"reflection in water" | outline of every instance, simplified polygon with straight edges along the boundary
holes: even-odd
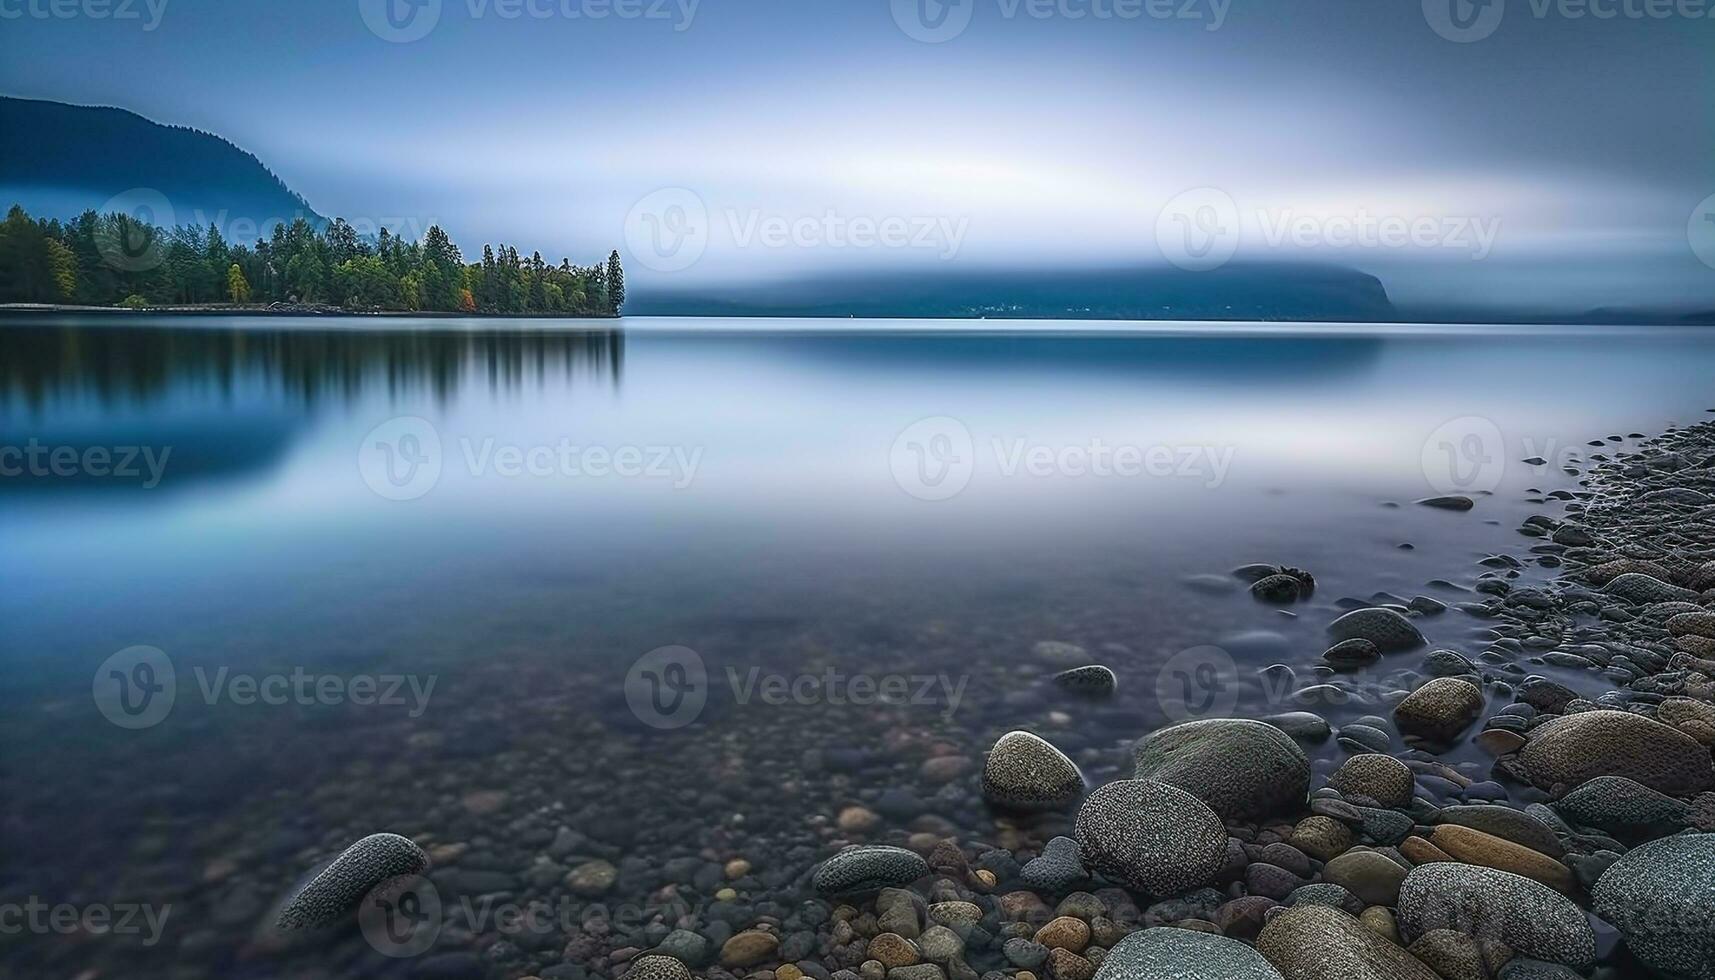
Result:
[[[406,327],[352,329],[315,326],[213,326],[155,321],[116,323],[86,320],[70,325],[64,318],[48,321],[22,319],[0,322],[0,375],[6,409],[40,411],[49,401],[91,398],[105,410],[131,403],[152,405],[190,387],[214,391],[230,403],[240,387],[275,393],[311,411],[329,399],[343,405],[378,389],[396,397],[427,391],[439,404],[456,394],[461,385],[478,377],[489,391],[512,391],[528,380],[542,381],[555,374],[571,380],[581,374],[617,386],[623,363],[623,336],[616,329],[490,328],[471,330]]]

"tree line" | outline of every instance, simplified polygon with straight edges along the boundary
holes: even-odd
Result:
[[[384,228],[372,240],[340,218],[319,228],[303,218],[275,224],[269,236],[250,245],[228,242],[216,225],[161,228],[124,213],[99,214],[91,209],[72,221],[33,218],[15,204],[0,227],[0,302],[145,307],[226,304],[249,306],[279,302],[338,306],[353,311],[416,311],[616,317],[624,304],[625,285],[618,251],[594,265],[547,264],[539,251],[523,258],[516,248],[484,246],[481,261],[468,263],[440,226],[431,226],[421,241],[408,241]]]

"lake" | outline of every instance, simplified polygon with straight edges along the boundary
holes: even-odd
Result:
[[[354,929],[309,941],[270,934],[271,911],[299,878],[359,836],[388,829],[431,845],[441,897],[567,898],[559,882],[580,857],[610,862],[617,880],[573,890],[566,924],[490,955],[497,964],[567,944],[598,902],[638,914],[602,927],[638,946],[721,903],[784,919],[845,810],[859,806],[888,829],[1005,841],[1036,833],[985,811],[973,780],[987,746],[1014,727],[1044,733],[1097,781],[1126,774],[1131,742],[1168,721],[1217,712],[1253,716],[1297,707],[1259,668],[1283,662],[1307,679],[1342,599],[1466,597],[1486,555],[1529,548],[1514,529],[1557,491],[1577,490],[1577,464],[1706,415],[1715,331],[1697,329],[1036,322],[149,318],[0,319],[0,612],[0,791],[7,833],[0,892],[54,903],[170,906],[156,942],[0,936],[0,947],[44,976],[211,977],[409,976],[414,960],[384,956]],[[1113,700],[1069,700],[1044,682],[1066,655],[1043,642],[1076,644],[1120,676]],[[1315,574],[1315,597],[1287,608],[1254,601],[1231,570],[1250,562],[1287,563]],[[1432,645],[1477,654],[1485,625],[1455,609],[1421,621]],[[451,917],[436,948],[461,949],[495,925]],[[708,867],[747,861],[737,899],[716,899]],[[1453,492],[1478,501],[1467,513],[1413,503]],[[1333,721],[1386,710],[1358,699],[1324,711]],[[1604,678],[1570,672],[1557,678],[1595,692]]]

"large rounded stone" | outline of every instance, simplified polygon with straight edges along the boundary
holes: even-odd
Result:
[[[849,847],[828,858],[816,872],[813,880],[816,890],[823,895],[832,896],[876,891],[885,887],[903,887],[930,873],[927,862],[915,852],[892,846],[873,845]]]
[[[1468,827],[1450,823],[1437,826],[1429,838],[1430,843],[1458,861],[1501,870],[1533,879],[1547,885],[1564,894],[1573,894],[1576,890],[1576,883],[1570,870],[1559,861],[1529,847]]]
[[[1278,728],[1260,722],[1237,719],[1210,719],[1169,726],[1141,739],[1134,749],[1135,778],[1156,780],[1185,790],[1204,802],[1223,819],[1234,820],[1273,815],[1301,808],[1309,787],[1310,769],[1307,757],[1297,743]]]
[[[1554,804],[1554,810],[1572,822],[1599,829],[1626,843],[1635,844],[1673,834],[1684,828],[1691,806],[1622,776],[1602,776],[1585,782]]]
[[[1603,874],[1592,891],[1594,912],[1625,934],[1628,947],[1641,960],[1667,976],[1681,980],[1715,980],[1715,834],[1685,834],[1648,843],[1629,851]]]
[[[1348,796],[1355,794],[1366,796],[1379,802],[1383,807],[1403,807],[1411,802],[1415,776],[1407,765],[1394,757],[1373,753],[1365,753],[1349,757],[1330,777],[1328,785]]]
[[[1151,780],[1120,780],[1093,791],[1078,812],[1074,829],[1087,867],[1140,892],[1159,897],[1174,896],[1212,882],[1225,864],[1228,838],[1221,820],[1201,801],[1183,790]]]
[[[1345,614],[1329,625],[1328,633],[1335,640],[1364,639],[1370,641],[1383,653],[1411,649],[1425,644],[1425,638],[1413,623],[1403,615],[1393,610],[1378,607],[1358,609]]]
[[[1533,880],[1503,871],[1459,863],[1439,862],[1416,867],[1406,877],[1399,894],[1398,921],[1403,939],[1409,943],[1436,929],[1452,929],[1478,938],[1502,941],[1523,955],[1583,969],[1594,963],[1597,939],[1585,913],[1564,896]]]
[[[1327,882],[1339,885],[1361,900],[1364,906],[1396,906],[1400,887],[1407,873],[1407,869],[1379,852],[1368,850],[1352,850],[1331,859],[1323,870],[1323,879]]]
[[[1319,904],[1303,904],[1276,915],[1258,936],[1257,950],[1288,980],[1441,980],[1432,970],[1343,911]]]
[[[1208,980],[1215,977],[1224,980],[1282,980],[1280,974],[1255,950],[1236,940],[1185,929],[1158,927],[1131,934],[1110,949],[1095,975],[1095,980]]]
[[[1689,796],[1715,786],[1709,750],[1688,736],[1671,727],[1633,713],[1614,710],[1592,710],[1564,716],[1537,726],[1517,758],[1535,785],[1548,790],[1559,784],[1570,789],[1599,776],[1620,775],[1672,796]]]
[[[1405,698],[1395,709],[1395,721],[1401,731],[1439,743],[1451,743],[1480,715],[1485,703],[1484,695],[1477,686],[1459,678],[1442,677],[1431,680]]]
[[[1635,605],[1677,601],[1694,602],[1700,598],[1698,593],[1672,585],[1640,572],[1632,572],[1620,575],[1610,581],[1602,588],[1603,592]]]
[[[1453,824],[1472,828],[1525,846],[1557,859],[1565,855],[1565,848],[1548,825],[1525,812],[1494,804],[1452,805],[1434,813],[1434,822]]]
[[[1072,761],[1051,744],[1036,735],[1022,731],[1015,731],[1002,736],[990,751],[983,771],[982,784],[984,797],[995,805],[1018,810],[1050,810],[1070,807],[1082,794],[1085,787],[1083,776]]]
[[[276,919],[277,928],[288,930],[324,926],[351,912],[370,891],[393,879],[419,874],[428,867],[429,860],[425,852],[412,841],[396,834],[380,833],[365,837],[351,845],[320,873],[311,880],[283,906]]]

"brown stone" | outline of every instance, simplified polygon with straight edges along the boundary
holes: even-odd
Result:
[[[774,956],[779,946],[779,938],[772,934],[753,930],[739,933],[728,939],[721,949],[720,960],[722,966],[730,968],[740,968],[758,965]]]
[[[1075,953],[1082,952],[1089,943],[1091,936],[1090,927],[1080,919],[1070,916],[1061,916],[1049,922],[1035,933],[1034,941],[1051,949],[1062,948]]]
[[[1429,842],[1459,861],[1505,871],[1535,880],[1568,895],[1576,893],[1576,881],[1570,870],[1560,862],[1526,846],[1467,827],[1454,824],[1443,824],[1435,827]]]

